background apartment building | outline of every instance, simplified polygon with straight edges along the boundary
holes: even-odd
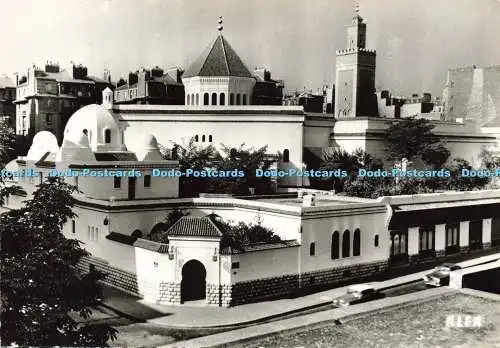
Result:
[[[77,110],[86,105],[102,102],[102,91],[107,87],[112,87],[109,71],[105,71],[103,78],[88,75],[87,66],[71,64],[69,68],[63,69],[56,63],[48,62],[43,70],[34,65],[28,68],[26,75],[16,78],[16,98],[14,102],[16,106],[16,134],[29,143],[37,132],[46,130],[55,134],[60,145],[62,141],[64,128],[70,116]]]

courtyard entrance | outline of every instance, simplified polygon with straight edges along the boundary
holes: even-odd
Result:
[[[206,298],[206,270],[202,263],[196,260],[190,260],[183,266],[182,270],[181,293],[181,302],[202,300]]]

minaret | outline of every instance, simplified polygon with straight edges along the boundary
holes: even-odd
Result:
[[[336,74],[335,97],[335,106],[334,115],[336,118],[367,117],[375,117],[378,115],[375,88],[376,51],[366,49],[366,25],[360,15],[359,3],[357,2],[352,22],[347,28],[347,49],[338,50],[336,56]]]
[[[220,36],[221,34],[222,36],[223,24],[222,26],[223,22],[223,17],[221,16],[219,16],[218,22],[218,26],[217,28]]]

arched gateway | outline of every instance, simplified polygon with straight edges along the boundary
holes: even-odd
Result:
[[[201,300],[206,298],[206,270],[203,264],[196,260],[190,260],[183,266],[182,270],[181,293],[181,302]]]

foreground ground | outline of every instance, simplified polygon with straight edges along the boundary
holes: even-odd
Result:
[[[382,313],[374,314],[338,325],[330,323],[326,325],[305,328],[298,331],[283,333],[278,335],[238,344],[231,344],[232,347],[248,348],[253,347],[356,347],[467,347],[500,347],[500,303],[482,298],[461,294],[452,296]],[[458,315],[483,315],[483,326],[479,328],[454,328],[446,327],[446,315]]]

